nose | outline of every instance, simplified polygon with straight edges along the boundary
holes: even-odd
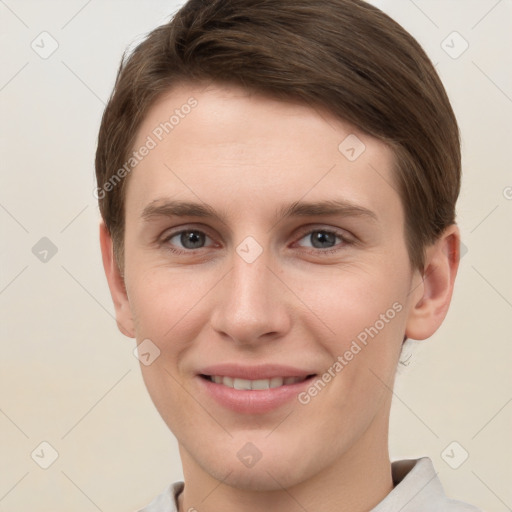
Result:
[[[255,261],[249,262],[245,260],[237,253],[233,252],[231,270],[216,288],[216,294],[211,321],[213,329],[225,338],[237,343],[247,345],[260,343],[265,340],[274,340],[285,335],[291,325],[291,309],[286,292],[286,287],[277,276],[277,272],[268,251],[264,250]]]

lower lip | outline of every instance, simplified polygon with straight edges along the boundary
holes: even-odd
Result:
[[[262,390],[237,390],[222,384],[218,384],[197,375],[201,385],[211,397],[221,405],[238,413],[253,414],[260,414],[272,411],[283,405],[296,397],[302,391],[309,386],[314,377],[307,378],[305,381]]]

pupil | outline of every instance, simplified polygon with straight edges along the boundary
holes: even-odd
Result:
[[[331,233],[323,231],[318,231],[317,230],[316,235],[310,235],[312,236],[313,246],[317,248],[325,248],[325,246],[321,245],[323,243],[329,243],[328,247],[332,247],[333,246],[335,241],[335,237],[334,233]],[[317,245],[318,242],[320,245]]]
[[[204,244],[204,239],[203,235],[193,231],[186,231],[181,234],[180,240],[184,247],[186,247],[190,249],[194,249],[200,247],[203,242]]]

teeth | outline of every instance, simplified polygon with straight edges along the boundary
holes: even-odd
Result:
[[[247,382],[251,382],[251,389],[256,390],[260,390],[269,389],[270,385],[270,383],[269,379],[262,379],[258,380],[249,381]]]
[[[282,386],[284,383],[284,378],[276,377],[269,379],[269,386],[270,388],[274,388]]]
[[[247,379],[236,378],[225,376],[209,376],[210,380],[215,383],[224,385],[237,390],[263,390],[271,388],[276,388],[284,385],[288,385],[303,381],[306,378],[300,377],[275,377],[268,379],[249,380]]]
[[[233,385],[234,389],[241,390],[250,390],[252,389],[251,384],[252,384],[250,380],[247,380],[238,378],[234,378],[233,381]]]

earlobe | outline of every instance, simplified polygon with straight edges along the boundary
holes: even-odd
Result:
[[[115,309],[116,317],[116,321],[119,329],[126,337],[135,338],[135,331],[131,311],[124,280],[121,274],[114,257],[112,238],[102,219],[99,226],[100,243],[103,265],[108,284]]]
[[[443,233],[436,242],[426,249],[424,273],[420,285],[414,283],[411,293],[413,298],[406,327],[406,335],[410,338],[418,340],[427,339],[439,328],[446,316],[451,301],[455,279],[458,268],[460,256],[460,234],[457,225],[451,224]],[[414,288],[417,288],[416,294]]]

